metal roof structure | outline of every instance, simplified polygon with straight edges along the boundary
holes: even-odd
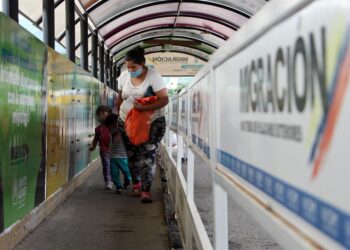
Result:
[[[80,23],[83,17],[87,16],[89,29],[88,34],[89,46],[89,54],[92,48],[90,35],[96,32],[106,51],[117,61],[121,59],[129,48],[138,45],[146,49],[146,53],[152,53],[160,51],[173,51],[187,53],[205,60],[230,37],[253,15],[265,4],[266,0],[75,0],[75,43],[76,55],[80,56],[81,32]],[[18,5],[19,11],[39,27],[43,27],[43,21],[42,12],[43,0],[19,0]],[[66,11],[64,0],[55,0],[54,4],[55,8],[55,37],[64,47],[66,44],[66,25],[65,21]]]

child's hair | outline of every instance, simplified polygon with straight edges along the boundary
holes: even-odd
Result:
[[[108,106],[104,105],[99,105],[96,110],[96,115],[98,115],[102,113],[102,112],[106,112],[110,114],[111,112],[112,114],[112,111]]]
[[[112,126],[116,126],[117,124],[118,119],[118,115],[117,115],[113,113],[109,114],[106,118],[104,123],[107,127]]]
[[[131,49],[133,50],[128,51],[125,57],[126,62],[127,61],[131,61],[137,64],[145,63],[146,59],[145,61],[144,53],[145,53],[144,49],[138,46],[138,47]]]

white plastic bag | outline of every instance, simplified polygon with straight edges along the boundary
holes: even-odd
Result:
[[[132,96],[130,96],[124,101],[123,102],[120,107],[121,112],[122,112],[126,115],[128,114],[130,110],[134,108],[134,104],[135,100]]]

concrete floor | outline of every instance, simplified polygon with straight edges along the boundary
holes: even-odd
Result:
[[[154,202],[150,204],[142,204],[139,197],[134,197],[127,191],[120,196],[113,191],[104,191],[103,186],[102,169],[98,169],[62,204],[14,249],[19,250],[105,250],[121,250],[125,249],[130,250],[137,249],[148,250],[146,249],[158,250],[169,249],[168,235],[164,218],[164,208],[162,198],[162,192],[159,174],[155,178],[152,189],[152,194]]]

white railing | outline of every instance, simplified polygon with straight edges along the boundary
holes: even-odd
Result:
[[[211,166],[214,198],[214,249],[228,250],[227,193],[235,200],[282,246],[287,249],[324,248],[333,249],[350,248],[350,200],[346,192],[349,188],[350,169],[346,166],[348,162],[346,142],[350,141],[349,123],[350,119],[350,79],[349,75],[350,61],[350,24],[348,16],[350,12],[350,2],[341,0],[296,0],[292,1],[273,1],[269,3],[212,56],[208,64],[196,77],[193,83],[172,99],[167,109],[168,126],[163,154],[169,159],[167,172],[170,180],[170,191],[174,198],[186,249],[212,249],[211,245],[193,200],[193,186],[194,152],[201,157]],[[187,184],[181,172],[181,160],[184,141],[188,150]],[[172,159],[171,133],[176,133],[178,140],[177,162]]]

